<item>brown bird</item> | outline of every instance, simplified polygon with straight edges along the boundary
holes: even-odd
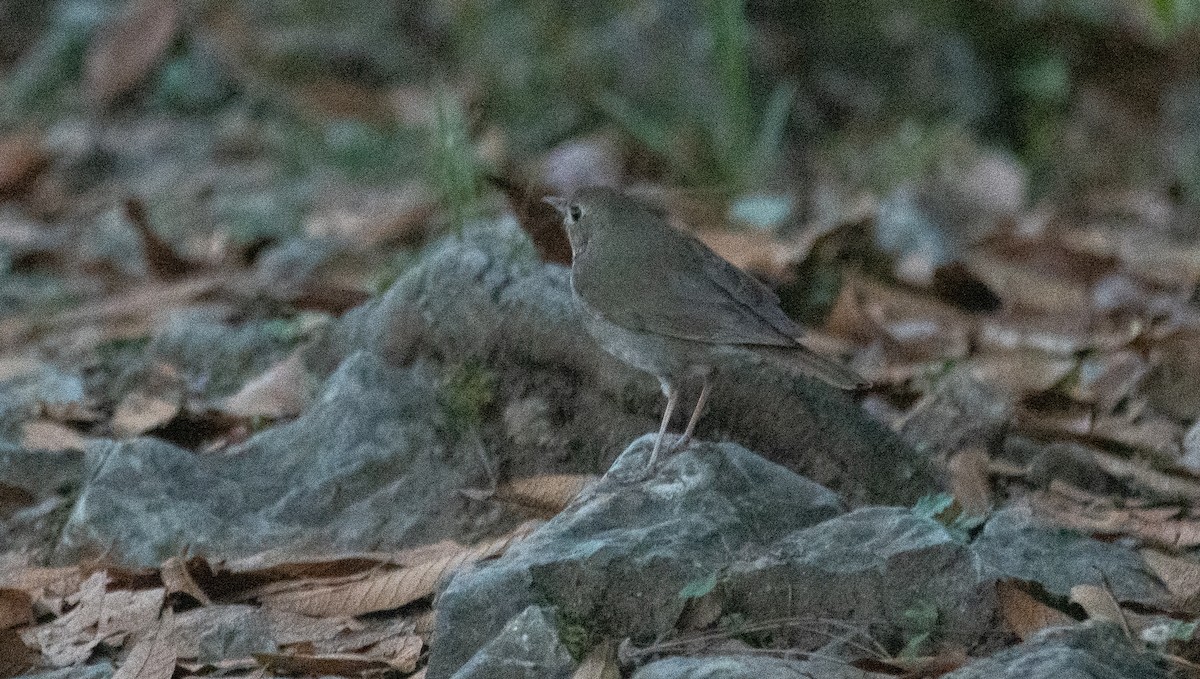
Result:
[[[727,261],[697,239],[669,225],[663,213],[609,188],[584,188],[567,199],[552,196],[544,199],[562,213],[573,255],[571,281],[574,299],[582,312],[588,332],[607,351],[629,365],[657,377],[668,402],[647,467],[655,467],[671,417],[677,404],[682,381],[701,378],[702,390],[684,432],[671,451],[688,445],[709,395],[711,373],[717,356],[747,351],[785,368],[847,390],[864,386],[864,380],[853,371],[810,350],[798,341],[805,331],[781,311],[778,297],[765,286]]]

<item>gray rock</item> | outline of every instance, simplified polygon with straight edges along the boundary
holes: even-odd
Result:
[[[812,679],[816,677],[823,679],[882,679],[885,675],[866,672],[844,663],[828,661],[801,661],[748,655],[743,656],[677,657],[660,660],[639,668],[633,675],[632,679]]]
[[[1110,584],[1119,600],[1164,609],[1171,604],[1167,592],[1132,549],[1037,525],[1024,513],[1012,509],[996,513],[973,543],[936,521],[899,508],[864,508],[791,534],[777,541],[764,555],[739,562],[725,572],[710,596],[724,614],[748,621],[783,619],[832,619],[851,625],[894,651],[923,634],[933,643],[985,651],[1005,644],[1004,632],[993,623],[998,613],[995,585],[999,579],[1014,578],[1037,582],[1054,594],[1066,597],[1075,584]],[[806,626],[778,630],[772,639],[785,647],[814,651],[829,639],[828,631]]]
[[[193,659],[201,663],[215,663],[224,659],[249,657],[255,653],[269,653],[278,651],[278,646],[272,634],[271,627],[261,608],[247,605],[215,605],[201,607],[178,614],[175,619],[177,650],[179,657]]]
[[[672,629],[685,604],[684,589],[700,587],[744,551],[762,547],[783,536],[841,513],[841,503],[834,493],[734,444],[700,444],[672,457],[648,481],[631,481],[644,464],[654,437],[646,435],[628,448],[610,472],[573,504],[496,562],[456,576],[437,600],[438,615],[429,672],[430,679],[450,676],[501,629],[507,619],[534,603],[553,605],[565,624],[583,628],[582,633],[619,638],[646,638]]]
[[[224,456],[199,455],[155,439],[100,443],[87,451],[88,480],[64,529],[57,557],[69,561],[85,553],[104,552],[127,563],[152,565],[188,546],[195,552],[218,556],[238,556],[284,545],[297,551],[383,548],[450,538],[471,539],[484,530],[516,522],[492,506],[472,503],[456,491],[477,481],[481,464],[469,443],[452,443],[439,400],[437,371],[421,363],[402,370],[387,366],[370,354],[360,353],[350,357],[328,381],[321,396],[308,412],[293,422],[264,431]]]
[[[15,377],[0,382],[0,441],[6,439],[14,443],[21,438],[21,424],[35,415],[41,404],[64,404],[81,401],[84,396],[84,382],[77,373],[39,361],[32,368]]]
[[[1001,651],[989,657],[975,661],[960,669],[945,675],[943,679],[1166,679],[1169,675],[1161,656],[1134,647],[1116,624],[1090,622],[1067,628],[1053,628],[1041,631],[1025,643]]]
[[[559,638],[557,620],[552,610],[531,605],[507,623],[498,635],[476,653],[472,659],[453,675],[453,679],[566,679],[571,676],[576,664],[568,650]]]
[[[106,660],[102,660],[97,663],[75,666],[35,673],[21,675],[14,679],[109,679],[113,674],[115,670],[111,663]]]
[[[909,443],[939,460],[967,448],[976,447],[991,451],[999,450],[1012,417],[1012,398],[999,390],[974,378],[967,370],[958,370],[942,378],[935,387],[914,406],[900,426],[900,435]]]
[[[65,517],[65,510],[80,484],[84,468],[82,454],[74,451],[33,451],[0,442],[0,483],[17,488],[27,493],[28,504],[12,503],[0,503],[0,545],[9,552],[26,552],[41,560],[51,551]]]
[[[805,620],[835,619],[888,646],[898,649],[908,640],[922,634],[970,648],[989,635],[995,603],[991,588],[980,582],[978,561],[967,545],[936,521],[900,508],[864,508],[783,537],[763,555],[730,567],[713,595],[724,613],[749,621],[789,618]],[[774,632],[773,638],[786,647],[813,651],[829,641],[831,631],[842,633],[846,630],[814,629],[814,625],[803,625]]]
[[[1149,570],[1136,552],[1121,545],[1101,542],[1071,531],[1040,525],[1027,509],[1014,508],[998,512],[990,518],[972,545],[984,568],[983,576],[989,579],[1015,578],[1036,582],[1053,594],[1066,597],[1074,585],[1091,584],[1111,588],[1118,600],[1168,610],[1172,607],[1172,602],[1158,577]]]
[[[425,356],[447,363],[481,362],[497,375],[499,409],[480,426],[486,449],[504,451],[501,465],[512,477],[564,471],[595,472],[605,469],[634,438],[656,428],[664,404],[656,380],[628,368],[602,351],[584,331],[572,303],[567,268],[538,262],[525,235],[509,220],[474,230],[464,239],[449,239],[436,245],[382,296],[348,313],[321,348],[309,352],[313,364],[331,368],[344,355],[364,348],[399,366]],[[837,390],[763,366],[734,363],[719,365],[710,402],[697,434],[701,439],[733,440],[839,492],[855,504],[868,501],[907,504],[937,488],[926,461]],[[535,396],[554,404],[555,435],[517,443],[506,436],[502,414],[507,406]],[[697,385],[684,398],[695,398]]]

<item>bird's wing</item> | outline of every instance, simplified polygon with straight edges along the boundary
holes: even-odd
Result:
[[[610,253],[621,260],[615,271],[610,258],[606,267],[591,267],[585,260],[573,271],[573,283],[578,294],[593,311],[626,328],[705,343],[780,346],[795,346],[803,330],[781,311],[778,297],[769,289],[716,254],[698,240],[667,226],[670,232],[663,247],[656,252]]]

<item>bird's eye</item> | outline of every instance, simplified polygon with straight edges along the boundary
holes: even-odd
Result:
[[[582,211],[579,205],[573,204],[569,206],[568,211],[569,216],[572,221],[578,221],[582,216]]]

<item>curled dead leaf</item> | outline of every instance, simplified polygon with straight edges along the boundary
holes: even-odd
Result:
[[[170,679],[175,669],[177,659],[174,639],[175,627],[172,609],[166,608],[161,617],[153,627],[135,643],[128,656],[113,675],[113,679]]]
[[[1000,612],[1009,628],[1024,641],[1043,628],[1070,625],[1076,622],[1073,618],[1035,598],[1028,590],[1032,585],[1020,581],[1010,580],[999,580],[996,584]]]
[[[144,394],[139,392],[132,392],[124,397],[117,407],[112,419],[112,427],[115,434],[123,438],[136,436],[159,427],[171,421],[180,412],[180,403],[178,398],[166,398]]]
[[[42,135],[39,131],[25,130],[0,138],[0,196],[9,195],[19,191],[48,164],[50,157],[42,147]]]
[[[33,608],[33,600],[27,592],[20,589],[0,588],[0,631],[31,623],[34,619]]]
[[[74,429],[58,422],[47,419],[39,419],[24,423],[22,427],[22,433],[21,446],[31,450],[46,450],[50,451],[71,450],[82,452],[85,448],[87,439]]]
[[[135,0],[121,19],[99,31],[85,55],[82,85],[84,93],[93,104],[105,107],[143,82],[165,55],[179,29],[182,19],[181,0]]]
[[[296,416],[303,412],[311,400],[308,377],[301,354],[298,349],[285,359],[245,384],[237,393],[227,399],[223,405],[223,410],[230,414],[243,417],[267,417],[277,419]]]
[[[493,496],[496,500],[513,504],[530,509],[540,518],[550,518],[561,511],[591,483],[598,478],[592,475],[581,475],[561,474],[559,475],[544,475],[510,481],[498,486]]]

